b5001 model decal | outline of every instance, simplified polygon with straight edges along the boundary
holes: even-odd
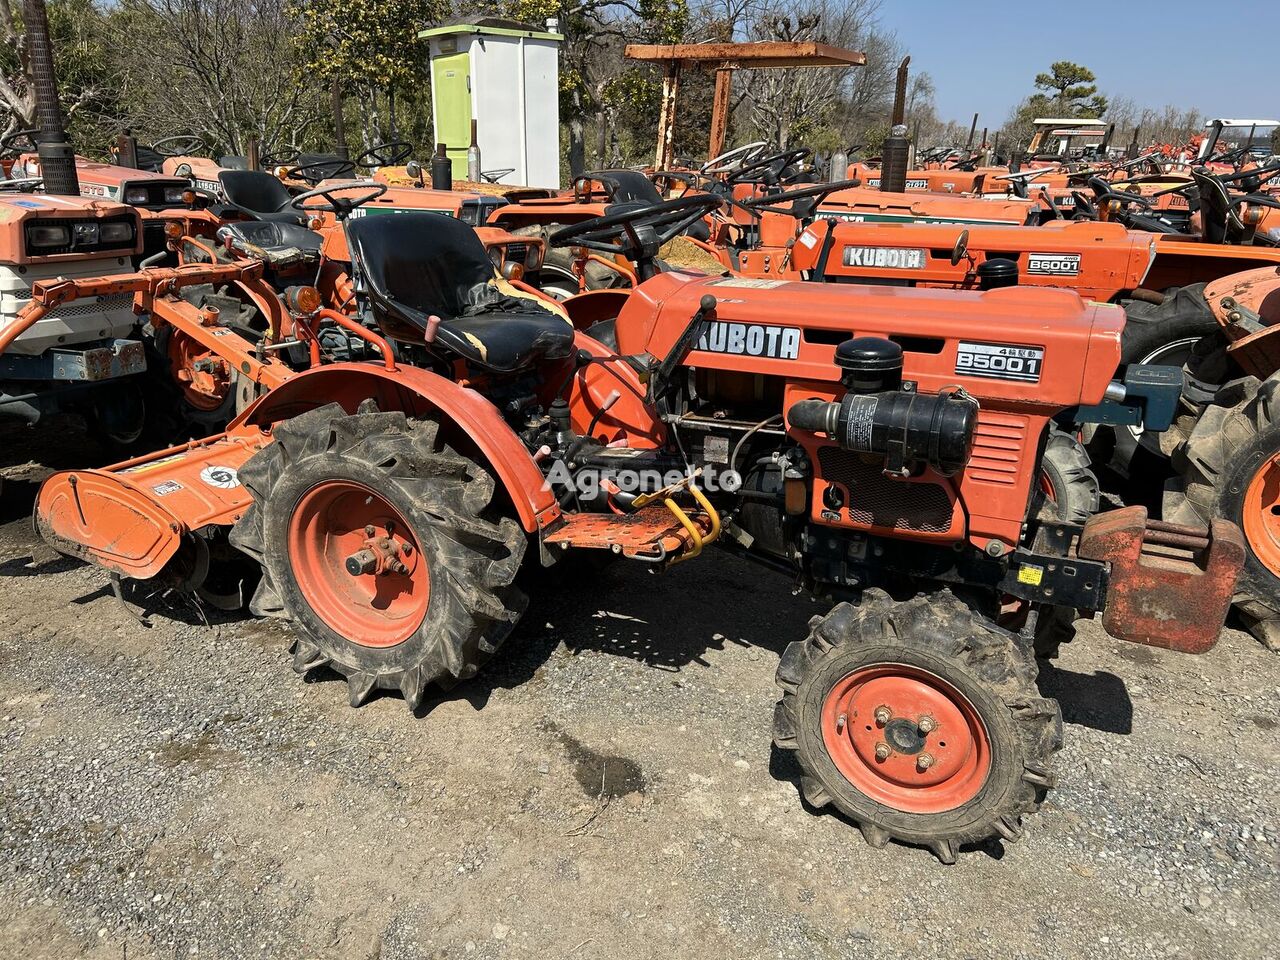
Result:
[[[955,371],[958,375],[1036,383],[1040,381],[1044,352],[1043,348],[1035,346],[992,344],[960,341],[958,349]]]

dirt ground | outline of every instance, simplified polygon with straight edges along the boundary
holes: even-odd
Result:
[[[1068,742],[1055,763],[1062,781],[1017,846],[983,845],[944,868],[926,851],[894,844],[875,851],[841,818],[804,809],[789,758],[769,745],[777,657],[821,606],[792,592],[786,580],[722,555],[708,555],[661,577],[618,563],[584,581],[547,584],[519,629],[480,678],[426,704],[415,718],[395,696],[352,710],[337,676],[296,677],[289,665],[287,632],[274,624],[177,605],[155,609],[144,627],[111,596],[102,573],[65,559],[41,562],[26,516],[38,468],[9,472],[0,511],[0,580],[7,611],[0,633],[0,958],[161,958],[580,958],[1273,957],[1280,835],[1274,800],[1280,785],[1280,662],[1245,634],[1230,630],[1210,654],[1193,658],[1109,640],[1091,623],[1040,678],[1044,693],[1062,702]]]

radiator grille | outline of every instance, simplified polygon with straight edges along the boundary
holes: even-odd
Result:
[[[824,447],[819,452],[819,461],[823,479],[844,485],[849,492],[848,514],[854,523],[891,529],[931,533],[945,533],[951,529],[953,516],[952,502],[946,488],[936,484],[897,481],[884,476],[881,465],[865,463],[855,454],[837,447]]]
[[[1005,486],[1017,485],[1019,478],[1027,425],[1026,417],[984,411],[979,414],[972,457],[965,469],[965,479]]]

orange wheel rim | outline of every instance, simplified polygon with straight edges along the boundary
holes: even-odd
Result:
[[[986,729],[972,704],[953,686],[931,672],[901,664],[880,664],[856,670],[835,684],[824,701],[821,723],[824,746],[837,769],[855,788],[874,801],[903,812],[926,814],[943,812],[959,807],[977,795],[986,781],[991,766],[991,747]]]
[[[1261,563],[1274,575],[1280,576],[1280,461],[1273,457],[1261,465],[1250,482],[1245,495],[1243,507],[1242,525],[1250,547]]]
[[[294,576],[303,597],[315,612],[334,632],[359,645],[378,648],[391,647],[408,639],[425,620],[430,596],[430,574],[416,537],[397,510],[372,489],[356,482],[332,480],[317,484],[301,495],[288,524],[287,543]]]
[[[172,330],[169,338],[167,351],[170,367],[181,390],[185,402],[194,408],[206,412],[218,409],[227,398],[230,387],[229,369],[225,360],[212,353],[199,343],[178,330]]]
[[[1042,468],[1039,477],[1039,485],[1042,491],[1049,500],[1055,503],[1057,502],[1056,491],[1052,478],[1048,472]]]

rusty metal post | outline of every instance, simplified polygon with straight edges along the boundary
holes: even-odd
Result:
[[[655,163],[655,170],[665,170],[670,168],[672,161],[676,104],[678,95],[681,66],[680,62],[672,60],[666,67],[664,78],[658,125],[658,139]]]
[[[965,149],[967,153],[971,153],[976,132],[976,128],[979,117],[979,113],[975,113],[974,115]]]
[[[23,0],[23,18],[26,28],[27,51],[39,129],[37,149],[45,191],[50,194],[76,196],[80,193],[74,151],[67,135],[58,96],[51,38],[44,0]]]
[[[259,169],[260,161],[260,147],[258,139],[255,137],[248,140],[246,154],[246,165],[248,170],[255,170]]]
[[[731,92],[733,68],[726,65],[716,68],[712,117],[707,157],[708,160],[720,155],[724,149]]]

